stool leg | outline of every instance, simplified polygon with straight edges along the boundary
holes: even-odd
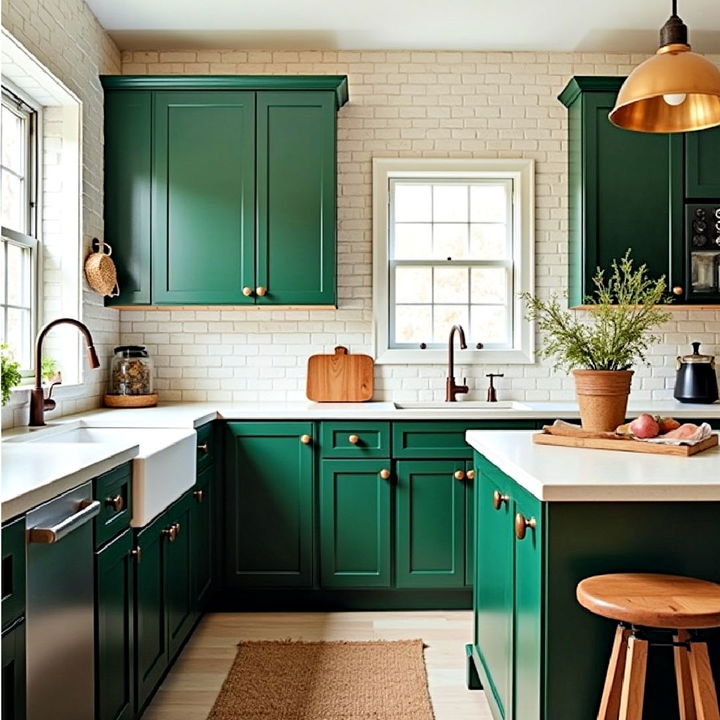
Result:
[[[689,658],[689,663],[696,708],[697,720],[720,720],[717,696],[709,658],[707,644],[702,642],[694,642],[690,645]]]
[[[627,640],[631,632],[625,627],[618,625],[613,644],[599,710],[596,720],[618,720],[623,679],[627,654]]]
[[[642,720],[645,684],[648,648],[648,642],[631,635],[628,639],[628,649],[621,696],[619,720]]]
[[[680,720],[697,720],[691,675],[690,676],[689,653],[688,647],[675,646],[674,651],[675,670],[680,716]],[[678,630],[674,637],[674,641],[678,643],[688,642],[690,636],[686,630]]]

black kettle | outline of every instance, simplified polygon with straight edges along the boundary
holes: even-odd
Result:
[[[692,342],[693,353],[689,355],[678,357],[676,367],[677,371],[674,396],[678,401],[688,403],[712,403],[718,400],[718,386],[715,368],[715,360],[714,356],[699,354],[700,342]]]

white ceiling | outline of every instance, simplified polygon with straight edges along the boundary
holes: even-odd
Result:
[[[670,14],[670,0],[273,0],[86,0],[98,18],[122,49],[203,48],[392,49],[542,50],[628,51],[649,52],[657,47],[658,30]],[[698,52],[720,52],[720,3],[716,0],[680,0],[679,14],[690,28],[690,42]]]

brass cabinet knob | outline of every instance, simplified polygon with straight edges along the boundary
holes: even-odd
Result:
[[[140,546],[138,546],[131,550],[131,556],[135,559],[137,563],[140,563],[141,561],[142,550]]]
[[[390,470],[385,468],[384,468],[380,471],[379,476],[383,479],[389,479],[391,475]]]
[[[244,286],[242,290],[242,294],[246,297],[248,297],[252,295],[253,291],[251,287],[247,286]]]
[[[683,295],[683,287],[679,286],[674,286],[672,289],[672,293],[676,296],[680,296]]]
[[[201,453],[208,454],[209,452],[209,448],[208,443],[198,444],[197,447],[198,451],[203,452]]]
[[[509,496],[503,494],[496,489],[493,493],[493,506],[496,510],[500,510],[503,504],[509,502]]]
[[[176,536],[179,535],[181,528],[181,527],[180,523],[176,523],[174,524],[176,535]]]
[[[177,536],[177,529],[175,523],[168,528],[165,528],[162,532],[164,536],[168,539],[169,542],[174,542]]]
[[[469,469],[466,474],[467,479],[472,480],[476,479],[475,478],[475,470],[473,469]]]
[[[263,286],[258,286],[256,289],[256,294],[261,297],[265,296],[267,293],[267,289]]]
[[[465,472],[461,470],[458,470],[454,472],[454,478],[457,480],[463,480],[465,477]]]
[[[105,499],[105,504],[112,507],[116,513],[122,510],[124,506],[124,499],[122,495],[118,495],[114,497],[109,497]]]
[[[528,528],[535,529],[537,523],[535,517],[527,518],[521,513],[516,513],[514,525],[515,527],[515,535],[518,540],[524,540]]]
[[[307,434],[303,434],[300,438],[300,442],[305,445],[307,445],[311,443],[311,436]]]
[[[358,435],[352,434],[348,437],[349,444],[355,445],[358,444],[360,439]]]
[[[202,490],[197,490],[193,492],[193,495],[198,503],[202,503],[204,498],[204,491]]]

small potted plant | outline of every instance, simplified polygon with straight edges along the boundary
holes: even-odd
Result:
[[[22,379],[20,368],[20,363],[14,360],[6,343],[0,346],[0,375],[2,395],[2,406],[5,406],[9,400],[12,388],[20,384]]]
[[[648,277],[646,265],[634,269],[629,250],[621,260],[613,262],[609,274],[599,269],[593,279],[595,290],[586,300],[585,317],[572,310],[564,309],[555,294],[547,302],[524,292],[523,297],[530,319],[535,320],[543,334],[543,344],[539,356],[554,359],[554,370],[573,371],[583,429],[593,431],[613,431],[625,421],[634,364],[645,363],[648,349],[660,339],[651,331],[671,318],[670,313],[661,307],[668,302],[665,277],[653,280]]]

